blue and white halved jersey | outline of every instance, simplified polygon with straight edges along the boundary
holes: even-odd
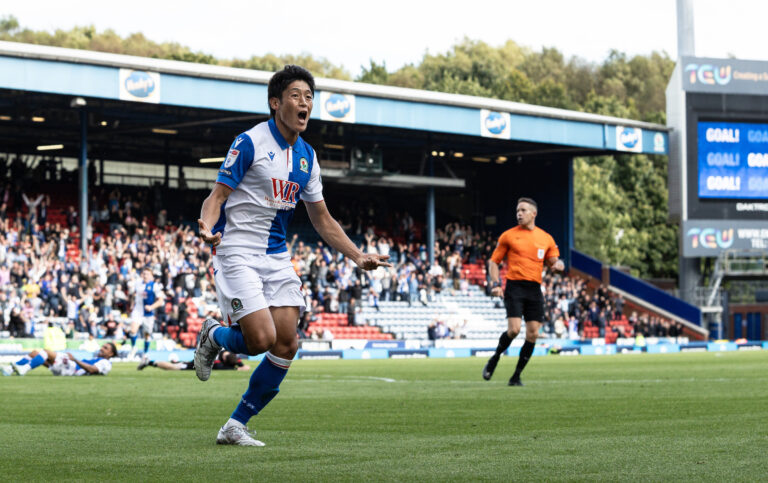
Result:
[[[274,254],[286,252],[286,231],[299,199],[308,202],[318,202],[323,200],[319,165],[316,161],[315,151],[300,136],[292,146],[287,143],[272,118],[237,136],[220,168],[216,181],[230,187],[233,191],[221,208],[221,216],[211,232],[222,234],[221,244],[216,247],[216,253],[222,255],[240,253]]]

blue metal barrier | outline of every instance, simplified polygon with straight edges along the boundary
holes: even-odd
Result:
[[[587,255],[572,249],[571,252],[571,266],[576,269],[598,280],[602,280],[602,262],[599,261]]]
[[[624,273],[614,268],[610,268],[610,285],[641,299],[655,306],[679,317],[697,326],[701,326],[701,310],[697,307],[673,296],[648,283]]]

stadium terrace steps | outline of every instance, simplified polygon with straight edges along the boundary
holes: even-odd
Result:
[[[404,301],[379,301],[379,312],[374,307],[365,305],[362,316],[371,324],[379,326],[386,332],[390,332],[398,339],[428,339],[428,327],[439,318],[452,328],[459,331],[461,336],[471,339],[495,339],[507,326],[505,310],[499,299],[487,297],[482,289],[476,285],[470,285],[466,293],[452,293],[452,289],[447,283],[444,287],[438,301],[430,302],[425,306],[416,300],[410,305]],[[486,279],[483,274],[483,284]]]
[[[347,314],[337,313],[320,313],[316,316],[318,320],[309,324],[309,328],[310,332],[318,329],[329,329],[335,339],[358,339],[381,340],[388,340],[392,339],[392,334],[382,332],[380,327],[376,327],[365,325],[353,326],[349,326]]]

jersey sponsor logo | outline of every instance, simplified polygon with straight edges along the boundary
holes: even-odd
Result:
[[[537,251],[537,255],[538,259],[543,259],[545,254],[545,249],[538,249]]]
[[[308,162],[306,158],[302,157],[300,160],[300,170],[303,172],[308,173]]]
[[[285,180],[272,178],[273,195],[274,199],[295,204],[296,202],[296,196],[301,186],[297,183]]]
[[[227,176],[231,176],[232,174],[230,170],[225,169],[221,169],[220,168],[219,173],[227,175]]]
[[[235,149],[230,149],[226,158],[224,165],[225,168],[228,168],[232,166],[235,162],[236,161],[239,154],[239,150]]]

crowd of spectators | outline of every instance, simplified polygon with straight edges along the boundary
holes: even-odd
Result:
[[[363,303],[379,311],[381,301],[401,301],[411,305],[426,306],[440,299],[444,290],[467,291],[469,282],[464,277],[462,267],[464,263],[484,263],[495,248],[495,241],[489,233],[475,233],[470,226],[452,222],[435,232],[434,263],[430,264],[426,245],[413,235],[415,229],[412,218],[406,213],[399,217],[398,227],[390,232],[377,231],[373,225],[363,228],[360,243],[364,251],[388,256],[393,267],[381,267],[371,272],[362,271],[352,261],[333,251],[321,242],[312,247],[295,237],[290,242],[293,264],[303,283],[302,289],[309,309],[300,325],[301,336],[312,336],[308,330],[309,324],[319,312],[347,313],[350,325],[357,324]],[[391,236],[387,233],[399,233]]]
[[[108,195],[104,205],[109,213],[120,214],[112,219],[100,219],[101,214],[95,211],[90,214],[87,233],[89,257],[78,257],[71,252],[79,245],[78,214],[70,205],[65,211],[64,223],[51,223],[40,208],[46,206],[44,202],[38,205],[26,204],[26,209],[16,209],[14,218],[5,210],[0,210],[0,326],[12,337],[35,335],[35,321],[50,319],[60,320],[67,337],[73,337],[77,333],[99,337],[122,338],[130,324],[128,319],[133,303],[133,296],[142,268],[148,266],[164,288],[166,304],[158,310],[156,331],[166,333],[168,326],[179,325],[179,332],[184,331],[188,313],[188,302],[194,298],[201,317],[216,311],[216,298],[209,266],[210,250],[202,245],[192,229],[187,226],[173,226],[155,218],[153,224],[138,201],[113,189]],[[5,187],[2,200],[13,195],[13,188]],[[25,201],[31,197],[21,193]]]
[[[79,244],[78,213],[72,205],[66,207],[62,221],[54,223],[49,220],[50,198],[47,194],[21,191],[18,186],[7,185],[0,195],[0,326],[15,338],[34,334],[34,322],[53,318],[61,321],[68,338],[79,334],[120,339],[126,336],[135,287],[140,281],[140,269],[148,266],[164,289],[166,303],[156,311],[156,332],[177,334],[185,331],[189,307],[196,307],[198,317],[219,316],[208,247],[203,245],[189,225],[171,224],[156,188],[129,192],[101,187],[93,191],[86,233],[89,249],[88,257],[72,256],[71,249]],[[310,245],[294,234],[287,242],[308,308],[299,326],[299,337],[323,337],[308,328],[319,312],[346,313],[349,325],[365,324],[360,315],[363,305],[378,309],[381,301],[402,301],[410,305],[426,306],[440,299],[446,290],[468,293],[469,283],[462,268],[464,264],[485,264],[496,245],[496,237],[490,233],[474,231],[468,224],[450,223],[436,230],[434,263],[430,264],[420,225],[406,212],[399,212],[377,225],[371,207],[363,207],[358,214],[345,207],[339,222],[366,252],[388,255],[393,266],[365,273],[352,262],[320,241]],[[544,330],[553,337],[580,338],[587,323],[600,328],[601,337],[609,327],[607,322],[623,315],[624,300],[602,288],[590,291],[583,280],[547,274],[543,284],[547,313]],[[664,319],[635,315],[629,319],[634,329],[649,335],[675,335],[680,328]],[[437,320],[430,329],[434,338],[462,336],[461,328],[446,328]],[[12,217],[8,207],[15,207]]]

